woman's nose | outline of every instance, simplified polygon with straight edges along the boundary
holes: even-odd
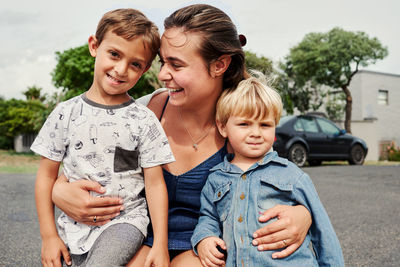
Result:
[[[172,76],[167,66],[165,65],[163,65],[163,67],[162,65],[158,74],[158,79],[163,82],[168,81],[172,79]]]

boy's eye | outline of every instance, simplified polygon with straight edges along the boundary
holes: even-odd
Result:
[[[133,67],[141,69],[142,67],[142,65],[141,64],[137,62],[133,62],[132,65]]]
[[[261,123],[261,127],[272,127],[273,125],[273,123]]]
[[[120,55],[118,53],[114,51],[110,51],[110,55],[113,57],[117,57]]]

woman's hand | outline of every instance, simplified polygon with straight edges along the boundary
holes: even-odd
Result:
[[[253,235],[254,239],[252,243],[253,245],[257,246],[259,251],[270,250],[285,248],[284,250],[272,254],[272,258],[283,258],[293,253],[303,242],[310,226],[311,226],[312,221],[310,212],[302,205],[294,206],[278,205],[266,211],[263,215],[259,217],[259,222],[265,222],[273,218],[277,218],[278,220],[269,224],[262,228],[257,230]]]
[[[90,190],[104,195],[105,191],[104,188],[96,182],[82,179],[78,181],[69,183],[64,175],[61,175],[56,181],[53,188],[52,195],[52,199],[56,206],[66,213],[70,217],[76,221],[90,225],[99,226],[105,224],[110,221],[110,219],[118,215],[123,208],[121,199],[108,197],[97,197],[90,195]]]

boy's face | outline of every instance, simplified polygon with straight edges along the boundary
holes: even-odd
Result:
[[[145,46],[140,36],[131,40],[127,40],[109,31],[105,35],[99,46],[95,37],[91,36],[89,39],[89,49],[92,56],[95,57],[94,80],[90,90],[91,96],[104,98],[110,97],[117,98],[122,100],[126,99],[126,92],[134,86],[144,72],[148,69],[147,65],[151,57],[151,53]]]
[[[275,136],[275,120],[273,112],[270,112],[267,118],[261,119],[257,119],[238,116],[230,116],[225,126],[217,122],[218,129],[223,137],[228,138],[235,154],[235,160],[242,160],[254,162],[261,160],[264,156],[271,148],[273,144]]]

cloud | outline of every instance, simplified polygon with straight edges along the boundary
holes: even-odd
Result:
[[[141,10],[163,30],[163,19],[178,8],[196,2],[208,3],[219,7],[229,15],[237,26],[239,32],[246,35],[248,42],[245,49],[270,58],[276,61],[282,59],[288,53],[290,48],[299,42],[309,32],[325,32],[336,26],[353,31],[364,31],[372,37],[376,37],[389,48],[389,56],[368,69],[396,74],[400,74],[400,38],[396,25],[400,25],[400,17],[397,12],[400,8],[400,0],[386,0],[379,2],[372,0],[339,0],[333,1],[307,0],[300,1],[290,0],[249,0],[245,1],[233,0],[228,1],[216,0],[192,1],[170,0],[161,1],[157,0],[114,0],[57,1],[49,0],[36,1],[26,0],[6,1],[0,8],[0,40],[2,49],[0,51],[0,94],[7,98],[22,96],[21,92],[26,90],[28,86],[37,85],[47,91],[55,90],[52,84],[50,74],[55,65],[55,52],[79,46],[85,43],[89,35],[94,33],[99,19],[108,10],[123,7],[131,7]]]
[[[37,20],[37,14],[25,12],[9,10],[0,10],[0,27],[4,27],[17,26],[24,25],[32,23],[35,23]]]

